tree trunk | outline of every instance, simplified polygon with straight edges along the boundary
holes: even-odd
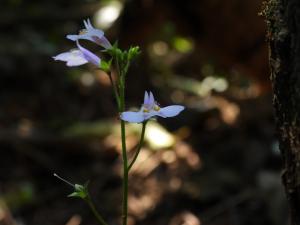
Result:
[[[268,35],[270,47],[270,55],[271,77],[274,97],[273,102],[274,106],[281,152],[283,161],[283,169],[282,180],[285,190],[289,206],[290,220],[290,225],[300,225],[300,0],[269,0],[265,5],[263,13],[266,18],[268,29]]]

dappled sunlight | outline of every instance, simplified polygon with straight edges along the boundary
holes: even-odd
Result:
[[[109,78],[107,74],[105,74],[107,73],[101,70],[96,70],[95,73],[96,80],[102,85],[105,86],[109,86],[107,87],[111,86]]]
[[[0,225],[67,225],[96,224],[92,213],[83,201],[66,197],[73,191],[74,187],[63,183],[51,174],[56,173],[73,184],[82,184],[90,180],[88,190],[97,208],[109,225],[121,225],[123,180],[124,173],[121,137],[127,136],[125,142],[129,168],[128,225],[250,225],[277,225],[286,224],[284,194],[281,188],[279,171],[282,163],[274,122],[268,64],[268,54],[263,21],[257,15],[262,0],[212,0],[195,1],[113,0],[55,1],[11,0],[3,4],[0,15],[4,32],[1,38],[3,56],[0,60],[1,76],[0,148],[2,152],[0,159]],[[151,91],[161,106],[157,103],[141,108],[144,91]],[[138,156],[133,164],[140,141],[145,115],[153,113],[146,126],[144,140]],[[176,111],[171,110],[164,116],[173,118],[163,118],[162,107],[173,105],[184,108],[177,117]],[[51,57],[66,52],[73,57],[55,63]],[[84,55],[76,43],[76,36],[79,44],[93,54]],[[120,128],[121,118],[125,121],[126,135]],[[138,112],[139,118],[133,112],[126,120],[124,111]],[[117,95],[124,97],[125,103],[115,99]],[[65,62],[73,63],[66,69]],[[111,92],[115,86],[118,94]],[[112,80],[104,70],[110,72]]]
[[[257,98],[261,95],[263,94],[261,88],[260,90],[259,84],[255,82],[251,82],[248,86],[242,88],[238,87],[231,87],[231,89],[230,91],[232,95],[237,97],[237,98],[242,100],[245,99],[250,99]]]
[[[147,126],[147,131],[145,135],[145,139],[148,143],[152,149],[156,149],[167,148],[173,146],[175,142],[175,137],[167,131],[167,130],[157,123],[149,122],[149,123]]]
[[[160,161],[159,156],[157,153],[153,153],[153,152],[142,148],[138,158],[134,166],[132,167],[131,174],[137,174],[143,177],[147,177],[151,172],[159,166]]]
[[[184,102],[185,98],[185,93],[183,91],[179,90],[174,90],[171,94],[171,98],[174,103],[180,103]]]
[[[175,162],[176,160],[176,156],[174,152],[175,151],[169,150],[167,152],[167,150],[163,152],[161,157],[162,161],[163,162],[167,164],[171,164]]]
[[[152,49],[151,49],[154,55],[161,56],[163,56],[167,54],[169,50],[169,48],[166,42],[160,41],[156,41],[158,42],[154,42],[152,45]]]
[[[221,116],[221,117],[225,123],[229,124],[233,124],[237,119],[240,113],[240,109],[238,105],[236,103],[230,102],[224,98],[220,97],[215,97],[213,100],[214,103],[216,107],[220,110]]]
[[[190,212],[186,211],[185,212],[179,213],[180,214],[174,216],[171,220],[169,224],[170,225],[201,225],[200,219],[197,216]]]
[[[194,44],[192,40],[189,38],[182,37],[178,36],[174,37],[172,43],[174,47],[178,52],[183,53],[187,53],[191,52],[194,48]]]
[[[123,8],[123,3],[120,1],[109,1],[103,5],[94,15],[95,21],[96,26],[104,30],[110,28],[113,24],[118,18]]]
[[[73,215],[67,222],[65,225],[80,225],[82,221],[82,219],[80,215]]]
[[[177,157],[186,161],[187,164],[193,169],[197,169],[201,168],[201,159],[197,153],[196,155],[196,153],[189,144],[183,142],[179,142],[175,147],[175,150],[174,148]]]
[[[104,138],[104,144],[109,148],[113,149],[119,153],[119,155],[122,151],[122,145],[120,141],[120,135],[116,134],[111,134]],[[134,135],[128,135],[126,139],[126,145],[128,149],[129,152],[134,149],[135,146],[137,145],[138,141],[137,137]]]
[[[171,75],[173,76],[170,76],[167,82],[171,86],[187,93],[192,93],[200,97],[204,98],[212,95],[213,90],[217,93],[221,93],[226,91],[227,90],[229,85],[227,80],[225,78],[219,77],[209,76],[200,81],[190,78],[186,78],[179,76],[175,75]]]
[[[164,191],[161,186],[161,184],[156,178],[152,177],[142,181],[138,178],[137,177],[137,181],[142,182],[143,185],[135,186],[130,186],[133,190],[129,195],[128,201],[129,211],[130,214],[134,215],[135,218],[140,219],[145,218],[145,217],[150,211],[154,209],[161,199],[162,195],[163,195]]]
[[[85,72],[81,74],[80,81],[83,86],[88,87],[92,87],[90,86],[94,85],[95,81],[96,81],[95,77],[92,73],[86,72]]]
[[[13,218],[11,213],[5,202],[1,199],[0,200],[0,224],[7,225],[17,225],[17,223],[14,218]]]
[[[159,150],[154,152],[149,149],[145,148],[142,149],[138,158],[130,173],[130,180],[132,183],[131,187],[133,190],[130,194],[129,201],[130,213],[136,218],[144,218],[149,213],[155,209],[156,205],[161,204],[160,201],[165,194],[178,191],[183,187],[185,174],[186,169],[189,168],[192,170],[199,170],[201,167],[201,161],[199,155],[195,153],[189,145],[183,142],[175,144],[174,149]],[[195,224],[193,219],[187,216],[184,220],[188,224]],[[166,166],[166,171],[161,169]],[[158,177],[157,174],[161,174]],[[189,186],[185,186],[185,188]]]

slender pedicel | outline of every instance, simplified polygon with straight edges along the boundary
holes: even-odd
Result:
[[[73,187],[74,189],[75,187],[75,185],[65,179],[61,177],[55,173],[52,175],[58,178],[58,179]]]

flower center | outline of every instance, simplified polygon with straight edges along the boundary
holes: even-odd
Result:
[[[79,35],[82,35],[87,33],[88,32],[87,29],[83,29],[79,31]]]
[[[156,111],[159,111],[160,109],[161,108],[157,105],[154,105],[153,109]]]

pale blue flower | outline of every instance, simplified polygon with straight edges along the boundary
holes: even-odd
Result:
[[[179,114],[184,108],[184,106],[178,105],[173,105],[161,108],[155,100],[153,95],[152,92],[147,92],[146,90],[144,98],[144,102],[139,112],[132,112],[130,111],[121,113],[120,118],[125,121],[135,123],[140,123],[149,119],[152,117],[159,116],[165,118],[169,117],[173,117]]]
[[[100,66],[101,60],[98,56],[81,46],[77,40],[76,43],[78,48],[77,49],[73,49],[67,52],[65,52],[53,57],[54,61],[55,60],[65,61],[67,66],[71,66],[69,67],[75,66],[79,66],[87,63],[91,63],[98,67]]]
[[[94,28],[91,23],[89,19],[85,20],[84,19],[84,23],[85,29],[80,30],[78,35],[67,35],[66,37],[71,40],[74,41],[76,41],[82,39],[88,40],[93,42],[104,47],[106,49],[108,49],[112,47],[112,46],[109,41],[108,41],[104,35],[104,33],[102,30]]]

